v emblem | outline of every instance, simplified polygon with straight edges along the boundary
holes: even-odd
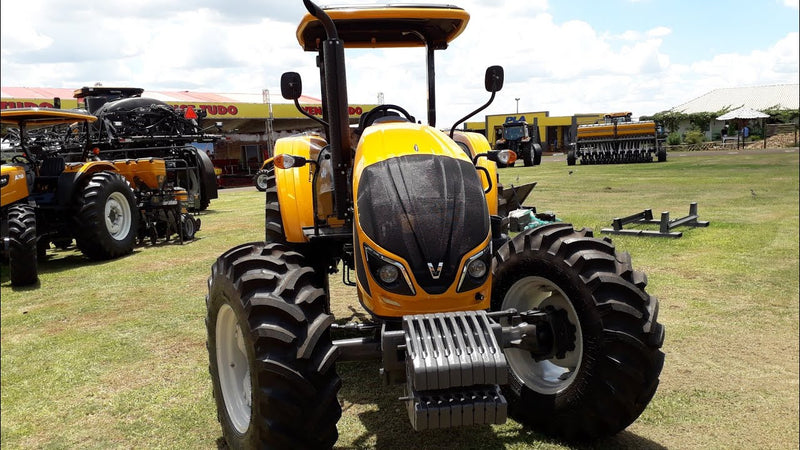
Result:
[[[443,262],[439,262],[437,267],[435,269],[432,263],[427,263],[428,268],[433,279],[439,279],[442,270],[443,264]]]

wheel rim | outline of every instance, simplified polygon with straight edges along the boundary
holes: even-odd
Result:
[[[195,227],[194,220],[190,217],[184,217],[184,223],[183,221],[184,229],[184,238],[189,239],[190,239],[194,236],[195,232]]]
[[[121,240],[128,236],[131,226],[132,218],[130,206],[124,194],[120,192],[112,192],[108,198],[105,205],[104,217],[106,227],[111,237],[117,240]]]
[[[216,349],[220,386],[228,415],[234,427],[238,432],[243,434],[247,431],[250,422],[252,401],[249,363],[241,329],[236,319],[235,311],[227,304],[221,307],[218,314],[216,324]]]
[[[258,187],[262,189],[266,189],[267,187],[267,181],[268,177],[266,174],[262,174],[257,177],[257,181]]]
[[[549,280],[541,277],[526,277],[516,282],[507,293],[502,304],[502,309],[514,308],[520,311],[551,306],[567,312],[568,319],[576,329],[574,345],[574,350],[567,352],[564,358],[559,359],[555,358],[538,362],[534,360],[530,353],[520,349],[509,348],[504,351],[511,369],[516,376],[528,387],[543,394],[555,394],[562,391],[572,384],[581,364],[583,351],[581,326],[577,314],[568,297],[558,286]]]

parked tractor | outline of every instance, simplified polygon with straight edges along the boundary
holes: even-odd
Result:
[[[531,133],[531,127],[524,121],[505,123],[502,126],[502,138],[497,139],[494,149],[509,149],[515,152],[518,160],[521,159],[526,167],[541,164],[542,150],[541,146],[533,136],[539,132]]]
[[[572,149],[568,150],[567,161],[568,165],[575,165],[578,161],[582,164],[610,164],[652,162],[655,154],[658,162],[667,161],[666,149],[658,134],[655,122],[651,121],[632,121],[630,112],[618,113],[606,114],[602,124],[581,125],[577,127],[577,137]]]
[[[231,448],[331,448],[338,439],[337,424],[343,411],[336,396],[342,384],[336,366],[359,360],[377,360],[383,382],[405,384],[404,404],[414,430],[503,423],[510,417],[545,434],[572,440],[595,439],[622,431],[642,413],[656,391],[663,360],[664,327],[657,321],[658,300],[646,292],[647,277],[632,268],[630,255],[616,251],[610,240],[593,239],[591,231],[559,222],[527,229],[511,238],[500,210],[496,164],[514,162],[515,152],[491,149],[482,134],[455,132],[456,126],[488,106],[503,83],[503,68],[494,65],[485,72],[485,88],[492,94],[488,102],[459,121],[446,134],[436,127],[434,55],[464,31],[470,15],[460,7],[392,5],[321,9],[309,0],[303,0],[308,11],[295,33],[303,50],[317,52],[322,86],[324,136],[303,135],[278,139],[267,175],[265,241],[239,245],[222,254],[212,267],[206,296],[209,369],[223,436]],[[426,52],[428,98],[427,124],[421,124],[400,105],[384,104],[363,115],[352,143],[348,127],[344,48],[422,47]],[[329,275],[341,271],[342,282],[353,287],[369,319],[353,323],[334,317]],[[282,96],[296,102],[303,90],[300,75],[289,71],[281,79]]]
[[[74,240],[81,252],[91,259],[101,260],[114,258],[130,253],[138,240],[150,239],[152,243],[161,238],[169,239],[174,233],[180,241],[193,238],[200,225],[200,221],[188,214],[185,205],[188,196],[185,190],[168,182],[165,160],[156,158],[126,159],[106,161],[97,158],[95,148],[88,139],[90,124],[96,121],[98,117],[81,112],[44,108],[23,108],[0,110],[0,119],[4,127],[2,174],[2,218],[3,256],[8,260],[10,281],[14,285],[34,284],[38,279],[37,260],[54,244],[60,248],[68,248]]]
[[[77,89],[73,97],[84,100],[88,113],[98,116],[98,121],[91,127],[93,144],[101,150],[97,156],[106,160],[154,157],[166,160],[168,180],[176,185],[184,187],[188,194],[187,206],[190,210],[199,211],[207,209],[211,200],[218,197],[217,179],[211,159],[205,152],[195,147],[192,143],[213,143],[220,136],[205,133],[198,121],[206,116],[206,111],[192,108],[176,109],[162,101],[141,96],[144,90],[140,88],[94,86]]]

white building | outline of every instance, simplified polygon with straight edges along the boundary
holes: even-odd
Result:
[[[759,111],[772,108],[791,110],[800,110],[800,84],[781,84],[777,85],[727,88],[717,89],[670,109],[673,112],[681,112],[687,114],[706,112],[716,112],[726,108],[730,110],[745,107]],[[720,121],[713,120],[710,125],[709,130],[705,130],[707,139],[711,139],[715,134],[720,132],[725,123]],[[682,134],[690,128],[689,122],[681,124],[678,131]]]

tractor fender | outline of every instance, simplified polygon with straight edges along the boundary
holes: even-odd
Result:
[[[316,182],[319,193],[315,206],[312,177],[311,172],[311,163],[303,166],[287,169],[275,168],[276,186],[283,228],[287,242],[303,243],[309,241],[303,232],[303,227],[313,227],[315,207],[318,215],[325,215],[333,210],[333,192],[325,187],[331,184],[325,180],[332,177],[332,173],[325,174],[321,171]],[[277,139],[273,153],[276,157],[283,154],[302,157],[311,160],[316,161],[319,155],[327,144],[325,140],[318,136],[294,136],[285,138]]]
[[[217,177],[213,163],[208,155],[203,151],[199,149],[195,149],[197,157],[198,166],[200,171],[201,187],[203,191],[205,198],[210,199],[214,199],[218,198]]]
[[[60,175],[58,180],[57,195],[57,204],[62,206],[70,204],[74,198],[74,194],[77,188],[83,185],[93,174],[105,171],[119,173],[119,171],[113,163],[109,161],[91,161],[80,163],[69,163],[65,169]]]
[[[490,215],[497,215],[499,203],[498,193],[499,179],[497,175],[497,164],[485,158],[481,158],[477,161],[476,166],[481,167],[487,170],[488,179],[484,176],[480,177],[485,194]],[[470,157],[474,159],[477,154],[486,153],[492,150],[487,138],[481,134],[473,132],[455,132],[453,138],[457,143],[465,145],[469,149]]]
[[[0,206],[4,207],[26,198],[29,196],[30,189],[28,185],[29,176],[26,172],[26,168],[22,165],[10,165],[2,164],[2,170],[3,184],[0,196]]]

